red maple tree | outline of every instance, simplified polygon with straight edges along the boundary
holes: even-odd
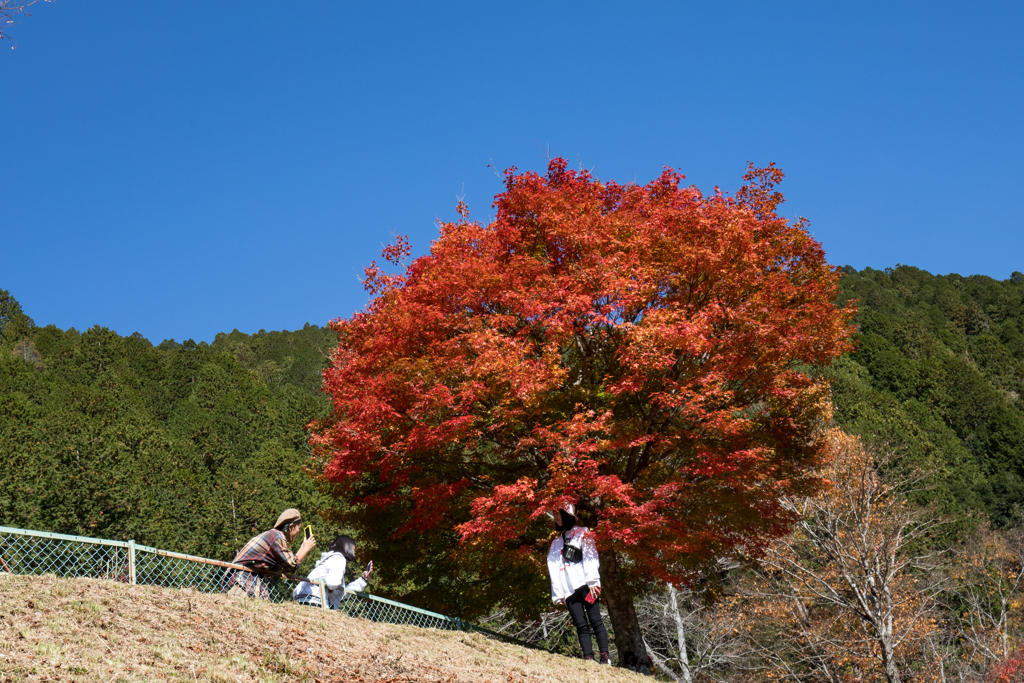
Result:
[[[688,581],[696,570],[740,547],[747,553],[785,533],[792,519],[778,503],[780,496],[808,494],[820,483],[808,473],[823,455],[813,433],[828,410],[827,393],[801,368],[829,362],[850,348],[852,310],[835,307],[838,274],[802,222],[778,217],[780,170],[751,168],[734,197],[681,186],[683,176],[669,169],[647,185],[605,183],[554,158],[545,176],[509,169],[490,225],[473,222],[460,202],[460,221],[442,224],[429,253],[408,263],[409,245],[402,237],[383,253],[401,272],[389,275],[374,262],[364,283],[374,297],[362,312],[332,323],[340,338],[324,381],[333,401],[333,415],[313,425],[312,445],[321,458],[322,475],[348,503],[344,517],[388,553],[391,564],[434,562],[428,581],[449,582],[466,600],[447,609],[485,608],[502,598],[527,596],[538,608],[547,582],[542,562],[551,533],[544,513],[570,498],[597,535],[604,592],[620,652],[644,652],[631,595],[644,580]]]

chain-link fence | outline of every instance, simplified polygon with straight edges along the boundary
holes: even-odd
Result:
[[[130,549],[127,543],[27,531],[0,527],[0,568],[7,572],[21,574],[51,574],[63,577],[83,577],[104,578],[133,583],[131,574]]]
[[[136,544],[132,541],[114,541],[4,527],[0,527],[0,571],[17,574],[102,578],[133,584],[192,589],[209,593],[223,592],[236,584],[242,584],[250,594],[257,592],[267,599],[277,603],[290,601],[295,584],[305,578],[288,575],[257,574],[240,565],[167,551]],[[529,647],[535,646],[461,620],[364,593],[349,593],[338,608],[347,615],[381,623],[406,624],[445,630],[476,631],[493,638]],[[327,606],[325,586],[320,582],[321,605]]]

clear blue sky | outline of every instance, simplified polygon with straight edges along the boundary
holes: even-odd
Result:
[[[0,111],[4,120],[0,161],[0,287],[11,291],[37,323],[84,329],[99,324],[126,335],[138,331],[156,343],[166,338],[211,340],[218,331],[290,329],[349,315],[367,301],[357,278],[395,232],[409,235],[418,254],[429,248],[437,218],[452,219],[458,195],[464,195],[475,218],[486,219],[501,185],[494,168],[544,169],[548,153],[585,165],[602,179],[649,181],[668,164],[702,188],[736,189],[747,162],[777,162],[786,173],[784,213],[806,216],[833,264],[880,268],[903,262],[938,273],[985,274],[1002,280],[1024,267],[1024,3],[1016,2],[480,2],[94,2],[59,0],[42,5],[12,30],[18,49],[0,43]]]

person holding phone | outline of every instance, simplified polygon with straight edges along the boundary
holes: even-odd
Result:
[[[552,602],[566,606],[575,627],[585,660],[594,660],[591,633],[596,637],[599,650],[599,663],[610,665],[608,636],[600,610],[599,599],[601,588],[598,553],[592,534],[588,528],[577,525],[574,505],[566,504],[553,512],[555,527],[559,534],[552,543],[547,560],[552,589]]]
[[[301,515],[297,509],[286,509],[278,518],[273,528],[254,537],[236,554],[233,563],[242,565],[257,571],[268,571],[285,573],[295,571],[309,552],[315,547],[316,541],[311,532],[307,535],[295,554],[290,549],[290,544],[295,541],[301,532]],[[229,574],[223,591],[234,594],[239,591],[251,597],[269,599],[269,590],[260,575],[235,569]]]
[[[347,535],[341,535],[336,538],[327,551],[323,553],[308,577],[310,582],[301,582],[293,592],[293,599],[301,604],[318,607],[322,606],[319,586],[317,582],[322,579],[327,590],[328,606],[332,609],[338,609],[341,602],[349,592],[364,591],[374,567],[372,561],[367,564],[362,574],[348,585],[344,585],[344,576],[348,564],[356,562],[356,547],[354,539]]]

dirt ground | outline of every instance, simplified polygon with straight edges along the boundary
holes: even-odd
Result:
[[[276,605],[256,600],[153,587],[132,586],[104,580],[22,576],[0,573],[0,682],[45,681],[83,682],[170,681],[356,683],[485,682],[498,683],[651,681],[636,674],[498,642],[477,634],[373,623],[294,604]]]

